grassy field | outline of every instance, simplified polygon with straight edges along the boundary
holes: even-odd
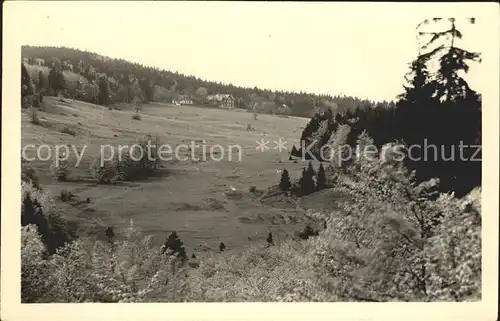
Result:
[[[286,167],[294,179],[298,176],[304,164],[287,160],[292,144],[297,144],[302,130],[308,120],[304,118],[261,115],[255,120],[252,113],[238,110],[228,110],[188,106],[177,107],[172,105],[156,103],[142,106],[141,120],[133,120],[133,107],[116,110],[69,99],[60,100],[54,97],[45,97],[42,108],[37,112],[42,124],[36,125],[31,122],[31,110],[22,111],[22,145],[33,144],[38,146],[45,143],[51,146],[66,144],[75,145],[80,150],[87,146],[79,167],[72,167],[69,182],[59,182],[53,178],[50,168],[51,161],[34,160],[31,165],[37,170],[42,186],[54,195],[58,206],[67,220],[77,223],[79,234],[104,238],[104,230],[108,225],[118,229],[127,226],[131,219],[147,234],[153,235],[155,244],[162,244],[165,238],[172,230],[176,230],[183,241],[189,253],[196,252],[204,242],[214,251],[221,241],[231,250],[245,247],[251,242],[265,243],[266,235],[272,230],[276,242],[303,227],[306,221],[302,207],[284,197],[275,197],[262,201],[261,196],[269,187],[278,183],[281,175],[279,171]],[[162,164],[159,175],[143,181],[102,185],[91,179],[89,166],[95,157],[100,157],[100,145],[132,144],[147,133],[158,134],[162,144],[168,144],[173,150],[178,144],[206,141],[208,152],[215,143],[225,147],[236,144],[242,147],[242,158],[239,162],[233,149],[233,160],[229,162],[227,155],[220,161],[213,161],[208,156],[207,161],[168,161]],[[57,198],[63,188],[77,196],[75,200],[63,202]],[[273,140],[285,139],[287,150],[280,152],[276,150]],[[268,151],[255,150],[260,139],[270,140]],[[72,151],[70,158],[71,167],[76,165],[76,157]],[[35,157],[35,152],[33,148],[26,151],[28,157]],[[72,130],[75,135],[64,133],[66,127]],[[249,192],[250,186],[255,186],[258,192]],[[253,131],[246,131],[248,123],[253,127]]]

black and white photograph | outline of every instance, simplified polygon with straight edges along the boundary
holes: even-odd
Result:
[[[2,103],[2,145],[11,140],[9,150],[2,148],[2,202],[12,203],[7,212],[2,205],[2,310],[17,320],[4,300],[19,302],[19,309],[50,303],[120,303],[117,312],[129,303],[376,303],[497,302],[498,232],[498,3],[225,2],[125,1],[9,1],[4,3],[9,29],[4,29],[4,38],[11,37],[10,56],[3,61],[5,75],[3,89],[13,103]],[[470,311],[479,320],[493,320],[497,309]],[[5,278],[4,265],[18,274]],[[8,284],[19,286],[10,294]],[[13,165],[5,166],[5,156]]]

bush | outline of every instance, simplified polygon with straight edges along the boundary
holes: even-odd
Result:
[[[131,151],[129,151],[123,155],[121,161],[116,154],[115,164],[117,164],[118,172],[123,174],[124,179],[128,180],[132,180],[146,177],[153,174],[158,168],[160,161],[158,153],[161,143],[158,135],[154,136],[148,134],[136,143],[139,148],[135,148]],[[142,156],[141,155],[141,150],[143,151]]]
[[[91,175],[101,183],[112,183],[118,180],[126,180],[130,181],[138,179],[142,179],[154,174],[157,171],[160,160],[158,153],[160,145],[160,140],[158,134],[154,137],[149,134],[135,143],[136,147],[128,150],[123,150],[121,154],[115,154],[112,160],[107,160],[101,166],[101,156],[97,157],[90,165]]]
[[[51,166],[51,171],[53,175],[57,181],[67,181],[69,177],[70,172],[68,160],[65,158],[69,155],[61,154],[60,155],[56,155],[58,159],[54,159],[54,161]]]
[[[61,130],[61,134],[62,133],[68,134],[74,136],[76,135],[76,130],[73,128],[71,128],[67,126],[66,126]]]
[[[132,115],[132,119],[137,120],[141,120],[141,115],[137,113],[136,113]]]
[[[175,279],[170,270],[172,260],[170,256],[159,255],[159,250],[153,247],[150,238],[144,238],[141,233],[132,223],[124,232],[124,240],[115,242],[111,245],[103,242],[87,243],[78,241],[68,244],[50,257],[45,257],[44,253],[45,249],[36,228],[32,225],[24,227],[22,231],[22,251],[21,255],[22,283],[22,303],[36,302],[40,303],[51,302],[63,303],[68,302],[78,303],[83,302],[142,302],[150,296],[159,297],[163,291],[174,293],[168,280]]]
[[[91,176],[95,179],[100,183],[108,184],[113,183],[120,178],[120,176],[117,170],[117,165],[114,161],[105,160],[101,166],[101,157],[97,157],[90,165]]]
[[[256,186],[252,186],[250,187],[249,188],[249,192],[251,193],[255,193],[257,190]]]
[[[317,236],[319,235],[319,231],[314,229],[309,225],[308,224],[305,228],[298,233],[298,237],[301,239],[305,240],[312,236]]]
[[[74,195],[69,191],[66,189],[62,189],[60,192],[60,197],[61,201],[65,202],[71,200]]]

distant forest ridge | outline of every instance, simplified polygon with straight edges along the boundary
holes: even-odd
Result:
[[[109,89],[110,103],[130,102],[131,100],[146,102],[152,101],[169,102],[180,97],[188,97],[196,101],[202,101],[208,95],[220,93],[225,94],[231,94],[234,98],[234,104],[236,108],[255,110],[261,113],[270,113],[309,117],[313,116],[319,109],[330,108],[336,113],[341,113],[361,107],[378,106],[393,107],[395,102],[377,102],[344,95],[325,95],[301,92],[281,91],[265,89],[244,87],[212,81],[203,80],[197,77],[130,62],[123,59],[111,58],[83,50],[61,47],[23,46],[22,51],[23,62],[28,66],[28,72],[35,83],[39,77],[48,77],[49,71],[55,66],[64,74],[65,92],[70,96],[77,96],[77,90],[88,90],[87,94],[77,98],[85,100],[91,100],[95,98],[99,89],[99,82],[103,77],[107,80]]]

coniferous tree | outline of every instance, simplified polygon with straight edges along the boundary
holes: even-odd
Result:
[[[39,98],[39,102],[43,102],[43,96],[45,89],[45,83],[42,71],[39,71],[38,76],[38,88]]]
[[[315,186],[314,179],[315,173],[312,167],[312,165],[310,161],[307,169],[303,170],[302,175],[302,176],[299,182],[302,196],[303,195],[307,195],[313,193],[315,190]]]
[[[55,66],[53,67],[52,67],[49,73],[48,80],[48,84],[49,88],[53,90],[57,93],[64,89],[65,87],[65,81],[64,76],[62,71],[59,67]]]
[[[38,84],[38,90],[41,91],[44,89],[45,85],[43,74],[44,73],[40,70],[38,74],[38,81],[37,86]]]
[[[222,242],[221,242],[219,246],[220,253],[221,252],[223,252],[226,248],[225,244]]]
[[[174,254],[182,261],[186,261],[187,259],[187,254],[184,247],[183,243],[178,236],[176,231],[173,231],[167,238],[163,246],[162,253],[166,253],[167,249],[171,250],[173,254]]]
[[[321,162],[316,176],[316,185],[317,190],[325,189],[327,186],[327,180],[324,168],[322,164]]]
[[[273,238],[273,236],[271,232],[269,232],[269,233],[266,240],[269,246],[272,245],[274,245]]]
[[[99,81],[99,104],[105,106],[109,105],[108,104],[109,92],[108,86],[108,82],[104,75],[102,76]]]
[[[291,186],[291,184],[288,170],[285,168],[282,173],[281,176],[280,183],[279,181],[279,186],[281,190],[286,192],[290,190]]]
[[[65,224],[63,220],[55,214],[49,215],[44,213],[41,205],[37,199],[32,199],[28,193],[23,200],[21,216],[21,226],[25,226],[31,224],[36,225],[39,233],[43,242],[46,246],[49,254],[55,253],[57,249],[66,244],[70,239],[71,234],[65,231]]]
[[[114,232],[112,227],[108,227],[105,232],[106,235],[108,239],[109,244],[110,243],[112,243],[113,239],[115,236]]]
[[[453,18],[446,19],[440,18],[432,18],[424,21],[417,29],[433,24],[437,27],[439,23],[449,23],[450,27],[443,31],[419,32],[420,37],[429,37],[428,42],[419,48],[419,55],[412,65],[409,82],[397,105],[395,124],[399,138],[409,145],[417,145],[424,146],[424,139],[428,145],[436,145],[440,151],[445,150],[448,158],[454,148],[455,155],[459,153],[457,148],[460,144],[480,146],[481,142],[481,96],[471,89],[459,73],[466,73],[469,69],[468,62],[480,62],[480,54],[462,49],[457,47],[457,40],[462,38],[462,34],[457,28],[457,21]],[[412,155],[414,159],[422,158],[421,162],[406,159],[406,164],[411,170],[416,169],[416,179],[421,182],[436,176],[440,179],[440,190],[445,191],[454,190],[457,196],[462,196],[476,186],[481,184],[481,161],[469,161],[476,149],[472,148],[462,152],[465,160],[457,156],[451,161],[444,159],[441,152],[430,149],[425,160],[421,155]],[[438,61],[439,65],[437,71],[432,73],[428,71],[427,66],[432,61]],[[425,123],[425,131],[420,127]],[[474,19],[470,19],[470,23],[474,23]]]

